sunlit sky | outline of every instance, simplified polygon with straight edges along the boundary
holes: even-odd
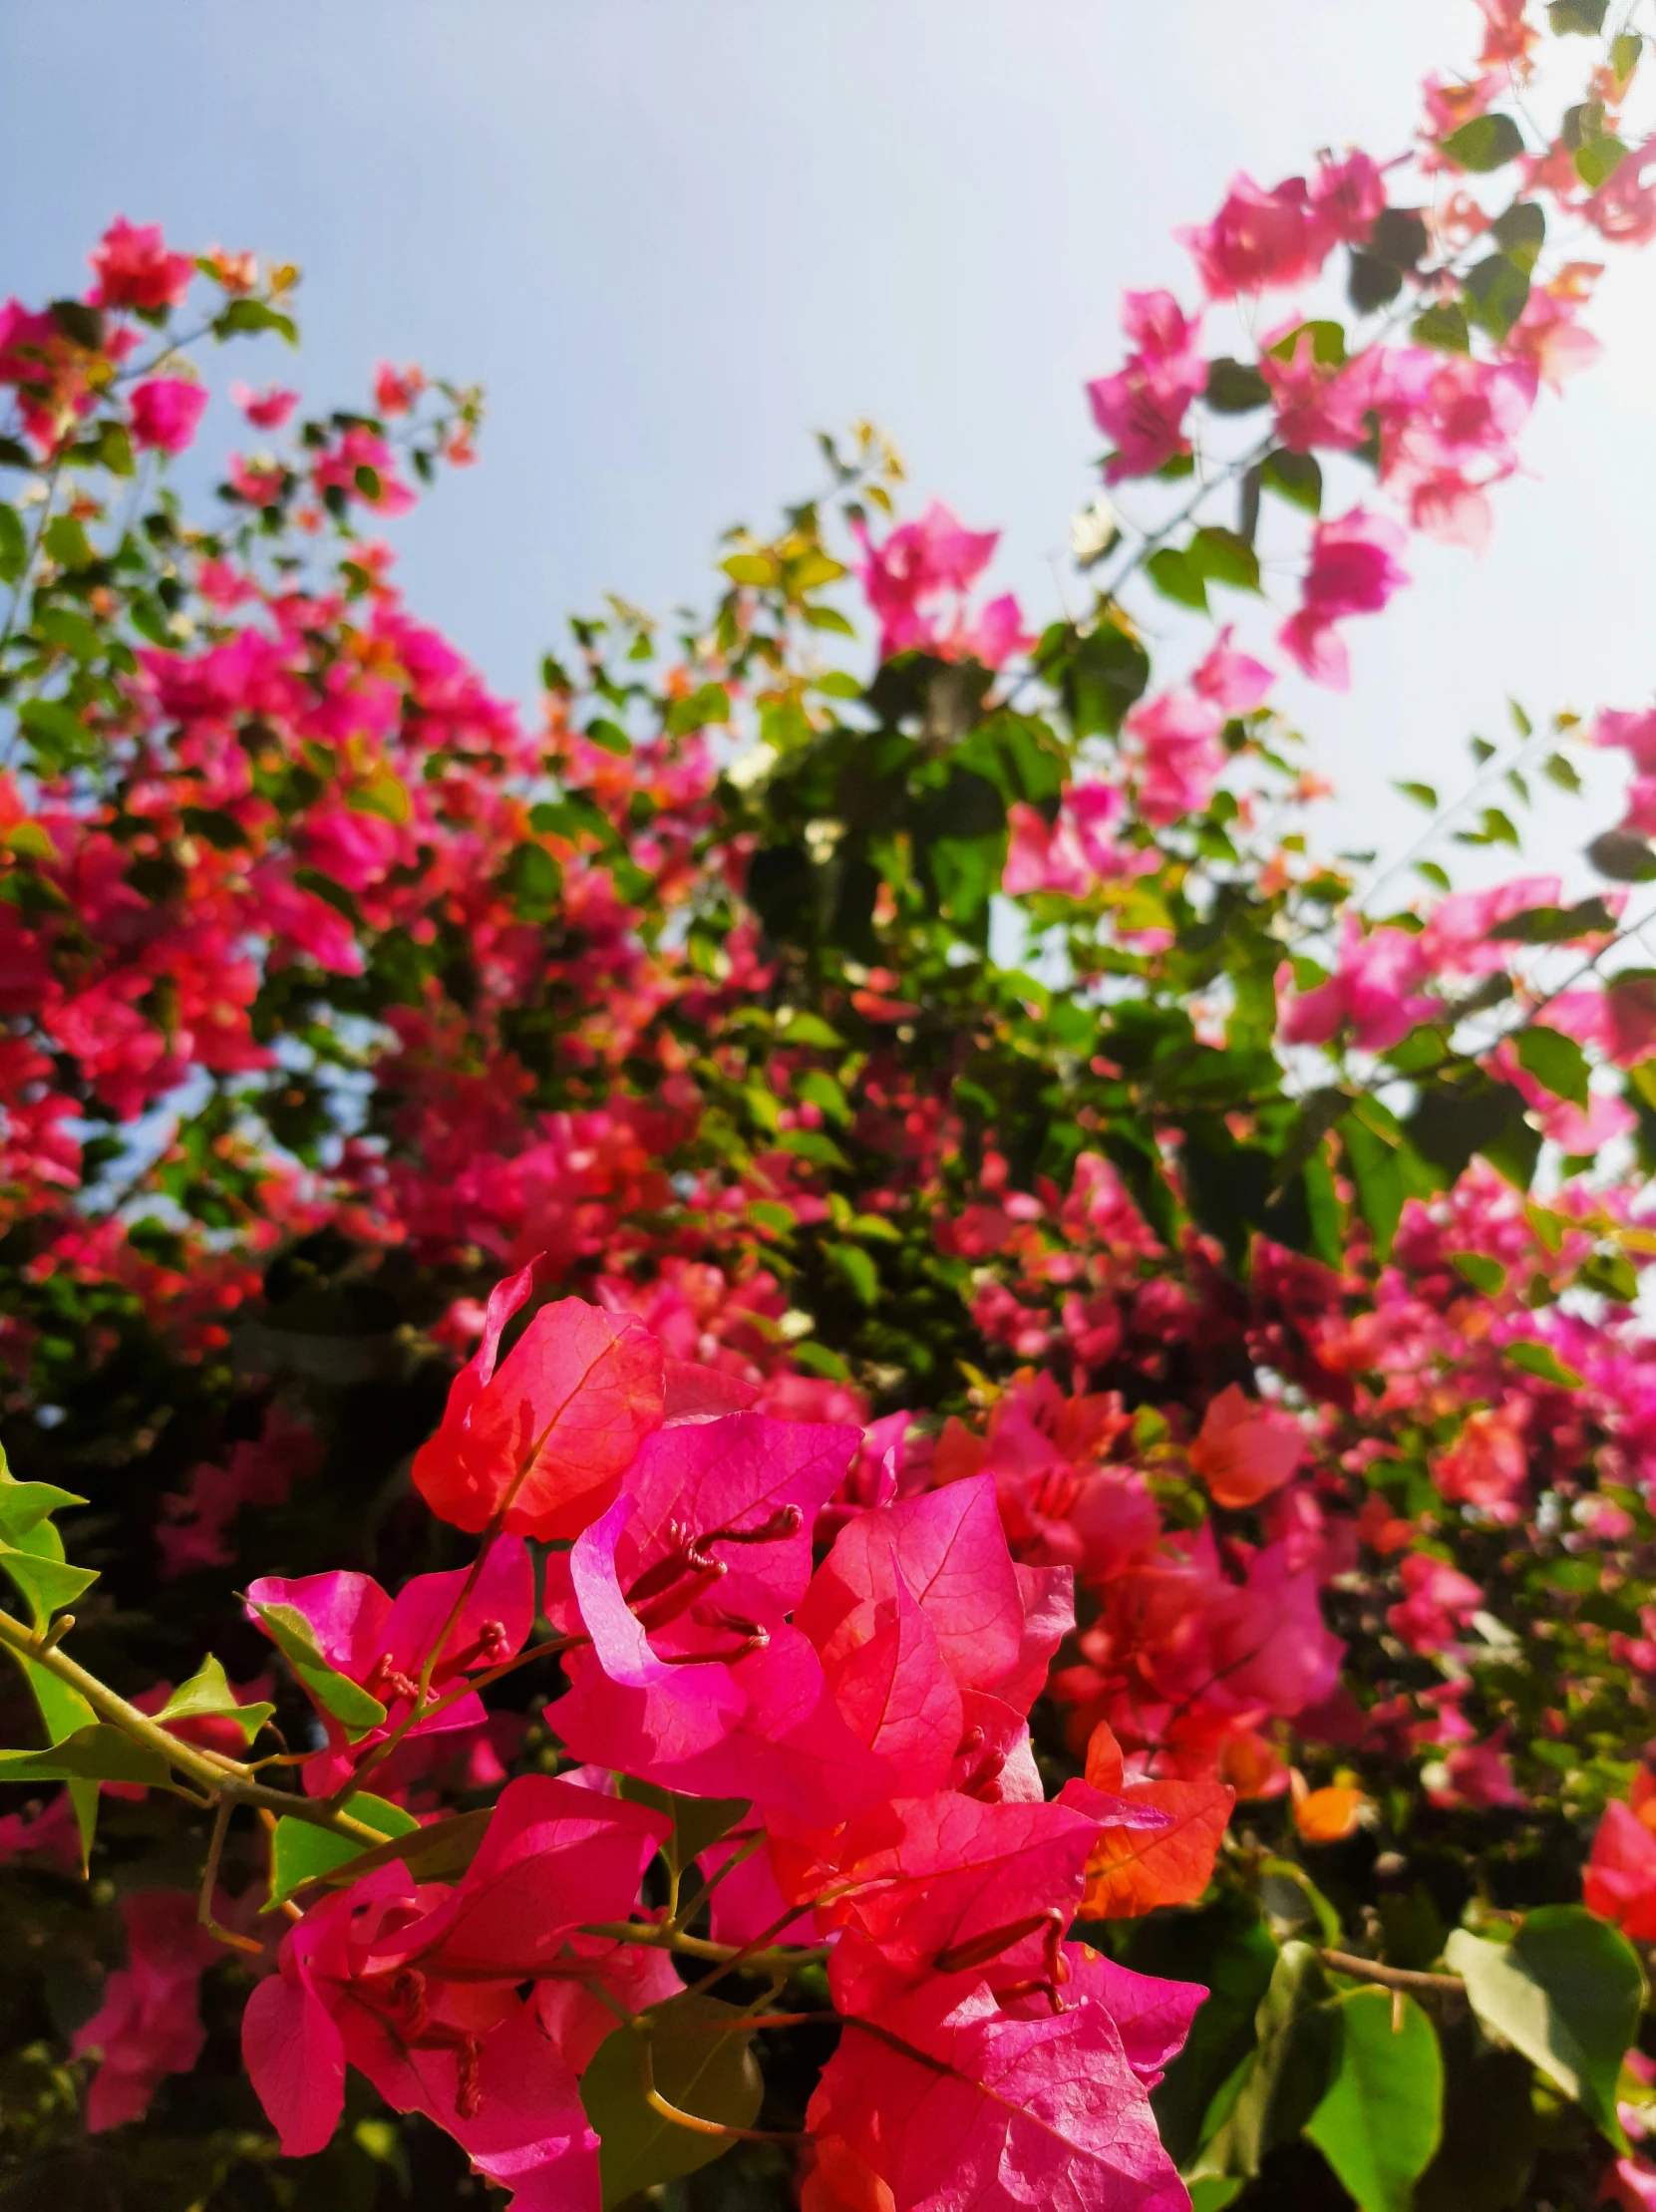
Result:
[[[116,209],[188,243],[251,244],[304,265],[302,385],[315,404],[353,404],[384,357],[488,385],[482,467],[457,477],[396,532],[409,596],[510,693],[527,696],[539,653],[608,587],[661,610],[706,592],[716,536],[818,485],[812,431],[872,415],[904,453],[916,497],[938,491],[971,523],[1004,530],[995,575],[1039,622],[1057,612],[1069,516],[1091,496],[1098,445],[1080,391],[1116,361],[1115,304],[1126,285],[1194,286],[1171,229],[1209,212],[1239,165],[1272,182],[1323,146],[1355,141],[1384,157],[1407,147],[1425,70],[1466,64],[1477,43],[1470,0],[285,0],[281,7],[216,0],[0,0],[0,289],[29,297],[78,285],[86,248]],[[1490,552],[1414,547],[1417,587],[1381,621],[1350,627],[1356,681],[1348,698],[1288,686],[1319,765],[1342,789],[1322,831],[1330,843],[1401,846],[1417,823],[1389,781],[1414,776],[1456,789],[1471,731],[1501,734],[1511,693],[1533,712],[1645,702],[1655,687],[1656,252],[1617,261],[1592,317],[1607,356],[1531,427],[1527,475],[1503,486]],[[1537,845],[1561,864],[1608,815],[1607,792],[1592,811],[1551,803]],[[290,367],[273,356],[238,363],[257,380]]]

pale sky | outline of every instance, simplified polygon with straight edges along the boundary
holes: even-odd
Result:
[[[315,404],[355,404],[382,357],[489,386],[483,461],[396,530],[408,594],[509,693],[527,696],[539,652],[607,587],[660,610],[707,593],[717,534],[817,485],[813,431],[872,415],[905,454],[915,500],[938,492],[973,526],[1004,529],[996,575],[1038,624],[1058,610],[1053,570],[1098,450],[1080,386],[1117,365],[1116,302],[1124,286],[1195,287],[1171,228],[1209,214],[1236,166],[1270,182],[1347,140],[1384,157],[1407,147],[1424,71],[1468,62],[1477,37],[1465,0],[0,0],[0,297],[78,288],[86,249],[113,212],[164,223],[177,243],[251,245],[304,265],[302,384]],[[1510,692],[1533,712],[1648,702],[1655,684],[1656,249],[1617,260],[1592,318],[1608,354],[1561,402],[1544,402],[1486,557],[1416,545],[1417,588],[1377,622],[1350,625],[1356,683],[1345,700],[1296,684],[1285,693],[1342,795],[1325,828],[1330,843],[1401,845],[1418,820],[1387,787],[1405,776],[1456,788],[1470,732],[1501,733]],[[1593,813],[1552,805],[1539,849],[1561,862],[1608,816],[1608,795]],[[276,348],[234,364],[256,382],[289,369]]]

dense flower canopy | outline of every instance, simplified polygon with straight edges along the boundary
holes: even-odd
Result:
[[[1126,296],[1124,360],[1086,386],[1105,486],[1074,526],[1089,607],[1040,631],[988,579],[998,542],[935,499],[900,519],[896,456],[862,426],[775,538],[732,533],[716,606],[672,637],[619,600],[544,662],[537,708],[511,706],[403,601],[382,529],[475,445],[480,396],[386,364],[367,411],[312,416],[278,373],[297,272],[116,219],[80,297],[1,307],[0,1333],[8,1750],[0,1754],[0,2189],[149,2206],[446,2203],[484,2182],[523,2208],[791,2203],[821,2212],[1460,2207],[1656,2203],[1656,2068],[1642,1952],[1656,1937],[1656,1351],[1640,1309],[1656,1238],[1656,973],[1638,964],[1656,826],[1656,713],[1614,704],[1479,748],[1468,796],[1413,787],[1434,820],[1407,880],[1318,856],[1308,809],[1323,789],[1278,701],[1283,670],[1346,686],[1422,535],[1478,549],[1494,526],[1536,406],[1589,366],[1600,254],[1656,237],[1636,10],[1479,0],[1473,68],[1429,83],[1412,153],[1331,152],[1269,188],[1242,174],[1186,244],[1189,287]],[[1454,887],[1444,850],[1514,846],[1538,778],[1574,790],[1589,746],[1627,758],[1626,803],[1579,884],[1530,870]],[[174,484],[228,437],[205,523]],[[219,394],[216,346],[264,357]]]

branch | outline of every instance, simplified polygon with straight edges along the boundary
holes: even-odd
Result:
[[[98,1716],[164,1758],[205,1793],[211,1805],[243,1803],[318,1825],[369,1848],[385,1843],[385,1834],[335,1807],[289,1792],[271,1789],[251,1779],[248,1767],[215,1752],[185,1743],[152,1718],[141,1713],[68,1656],[46,1636],[35,1636],[11,1615],[0,1610],[0,1642],[20,1658],[46,1670],[77,1692]]]
[[[638,2070],[640,2086],[646,2102],[654,2111],[674,2124],[697,2133],[732,2140],[784,2143],[797,2143],[806,2139],[800,2131],[766,2131],[728,2125],[690,2113],[674,2105],[661,2095],[654,2084],[652,2046],[646,2037],[639,2040]]]
[[[1394,1968],[1333,1949],[1323,1949],[1318,1954],[1324,1964],[1351,1978],[1371,1982],[1394,1991],[1465,1995],[1465,1982],[1457,1976]]]

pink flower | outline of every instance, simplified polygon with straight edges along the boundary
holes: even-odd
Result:
[[[245,383],[238,381],[230,385],[230,398],[254,428],[269,430],[279,429],[287,422],[298,402],[299,395],[296,391],[270,386],[261,393],[254,393]]]
[[[1468,1416],[1457,1443],[1435,1463],[1434,1474],[1438,1489],[1446,1498],[1491,1510],[1503,1518],[1516,1520],[1512,1502],[1528,1477],[1528,1452],[1524,1441],[1525,1408],[1520,1400],[1503,1407],[1476,1411]]]
[[[98,2054],[101,2060],[88,2096],[87,2125],[95,2133],[143,2116],[165,2075],[190,2071],[205,2040],[196,1997],[202,1970],[221,1955],[218,1944],[198,1925],[195,1898],[177,1891],[143,1891],[127,1895],[121,1908],[128,1938],[128,1964],[110,1975],[101,2009],[74,2035],[74,2055]]]
[[[1400,1570],[1405,1599],[1388,1610],[1387,1621],[1391,1631],[1414,1651],[1431,1654],[1450,1649],[1457,1642],[1457,1632],[1485,1602],[1483,1588],[1447,1563],[1426,1553],[1412,1552],[1403,1561]]]
[[[1511,946],[1490,934],[1498,925],[1530,910],[1560,906],[1563,894],[1561,880],[1555,875],[1518,877],[1481,890],[1449,894],[1432,908],[1418,942],[1423,969],[1432,974],[1487,974],[1500,971],[1511,958]]]
[[[1229,715],[1244,715],[1259,708],[1276,680],[1272,668],[1231,647],[1232,628],[1227,625],[1190,678],[1193,691]]]
[[[1451,1750],[1442,1764],[1441,1775],[1428,1768],[1422,1775],[1430,1803],[1442,1809],[1465,1807],[1477,1809],[1524,1805],[1528,1800],[1512,1779],[1510,1760],[1504,1748],[1510,1726],[1504,1723],[1484,1742],[1461,1745]]]
[[[394,456],[383,439],[357,424],[342,431],[334,445],[313,462],[311,474],[318,491],[338,490],[349,499],[359,500],[386,516],[400,515],[415,504],[415,494],[397,474]]]
[[[1353,150],[1341,162],[1324,154],[1310,185],[1310,201],[1317,223],[1340,243],[1359,246],[1367,241],[1377,219],[1387,204],[1383,173],[1379,165],[1361,150]]]
[[[1055,2015],[1037,1998],[998,2005],[986,1983],[958,1993],[947,1981],[920,1987],[873,2017],[879,2037],[848,2023],[812,2098],[807,2123],[855,2203],[890,2206],[893,2212],[943,2212],[967,2202],[980,2212],[1024,2212],[1036,2202],[1064,2212],[1178,2212],[1189,2200],[1160,2142],[1147,2093],[1184,2039],[1195,1988],[1151,1984],[1168,2002],[1159,2011],[1127,1994],[1139,1980],[1081,1945],[1064,1946],[1066,2011]]]
[[[1115,786],[1097,782],[1069,787],[1056,820],[1049,825],[1039,810],[1019,800],[1008,807],[1009,851],[1001,885],[1010,896],[1043,890],[1075,897],[1086,897],[1101,883],[1156,867],[1155,855],[1115,841],[1109,831],[1125,810],[1126,795]]]
[[[1333,631],[1335,621],[1354,615],[1381,611],[1394,593],[1411,580],[1397,559],[1405,537],[1397,525],[1358,506],[1334,521],[1318,524],[1313,536],[1310,564],[1302,584],[1302,606],[1278,632],[1279,641],[1305,674],[1336,689],[1349,686],[1349,662],[1344,644]]]
[[[1126,730],[1139,747],[1142,764],[1139,790],[1140,810],[1145,819],[1159,826],[1206,808],[1226,760],[1218,738],[1224,722],[1223,711],[1210,700],[1175,691],[1139,704],[1127,717]]]
[[[1301,1424],[1280,1409],[1251,1400],[1233,1383],[1211,1400],[1189,1454],[1191,1466],[1218,1505],[1236,1510],[1253,1507],[1291,1480],[1308,1455],[1308,1441]]]
[[[232,455],[227,463],[226,474],[231,487],[250,504],[262,507],[274,504],[281,495],[285,480],[285,472],[279,464],[266,461],[249,461],[238,455]]]
[[[306,817],[303,835],[308,864],[352,892],[361,892],[381,881],[397,861],[401,841],[397,827],[382,816],[345,805],[325,804],[312,808]]]
[[[342,2114],[347,2063],[364,2073],[395,2110],[423,2110],[461,2144],[478,2171],[516,2194],[521,2212],[596,2201],[596,2137],[585,2118],[570,2057],[557,2039],[568,2030],[590,2056],[589,2007],[538,2003],[539,1975],[554,1973],[569,1941],[574,1972],[608,1983],[606,1944],[573,1935],[582,1921],[622,1919],[636,1903],[642,1871],[667,1831],[660,1814],[561,1779],[530,1775],[506,1785],[477,1856],[458,1888],[416,1884],[404,1866],[388,1865],[312,1908],[283,1940],[279,1972],[255,1989],[243,2018],[246,2071],[289,2156],[325,2148]],[[666,1994],[647,1968],[620,1972],[620,1986],[647,1999]]]
[[[1210,223],[1175,233],[1193,254],[1209,298],[1218,299],[1303,283],[1314,277],[1337,242],[1357,243],[1365,238],[1386,201],[1379,170],[1367,156],[1355,153],[1343,163],[1324,162],[1310,187],[1303,177],[1290,177],[1267,192],[1243,172],[1234,177],[1220,210]]]
[[[1583,1883],[1583,1899],[1589,1910],[1617,1924],[1632,1940],[1646,1943],[1656,1940],[1656,1789],[1648,1766],[1635,1770],[1628,1803],[1613,1801],[1607,1804],[1594,1840]]]
[[[140,448],[150,448],[176,455],[190,446],[208,397],[204,387],[181,378],[158,378],[139,384],[132,393],[130,421],[134,440]]]
[[[374,387],[376,412],[382,417],[393,417],[409,413],[426,387],[426,378],[422,369],[414,365],[400,373],[388,363],[382,363],[377,370]]]
[[[1603,350],[1600,341],[1577,321],[1580,302],[1570,290],[1554,286],[1536,286],[1531,292],[1522,314],[1503,342],[1503,354],[1522,365],[1533,378],[1559,392],[1567,381],[1591,366]]]
[[[167,251],[160,225],[135,226],[124,217],[117,217],[90,258],[99,280],[92,296],[94,305],[152,311],[166,309],[178,303],[186,293],[195,270],[190,256]]]
[[[63,1789],[31,1816],[27,1811],[8,1813],[0,1817],[0,1869],[10,1865],[20,1857],[37,1854],[58,1864],[65,1872],[79,1876],[83,1863],[83,1843],[75,1806],[68,1789]]]
[[[1026,643],[1016,599],[1004,594],[983,610],[975,625],[967,621],[964,597],[991,558],[1000,533],[966,531],[948,507],[934,498],[919,518],[896,526],[878,546],[872,544],[861,521],[852,526],[866,556],[859,573],[869,605],[881,623],[879,654],[883,660],[908,651],[922,651],[948,658],[974,658],[993,668]]]
[[[1593,741],[1600,747],[1620,748],[1628,751],[1636,767],[1645,774],[1656,774],[1656,709],[1631,711],[1605,710],[1598,715],[1592,727]]]
[[[1152,474],[1168,460],[1189,450],[1181,427],[1189,405],[1205,390],[1207,368],[1198,346],[1199,320],[1187,320],[1172,295],[1159,291],[1125,294],[1122,321],[1135,346],[1122,372],[1089,383],[1087,392],[1094,420],[1105,435],[1115,440],[1118,450],[1105,469],[1107,481]]]
[[[1420,1023],[1439,1012],[1438,1001],[1415,992],[1430,972],[1419,938],[1399,928],[1381,927],[1364,936],[1359,920],[1349,912],[1343,921],[1338,969],[1327,982],[1287,998],[1293,972],[1286,963],[1278,970],[1279,1034],[1284,1043],[1329,1044],[1344,1030],[1358,1050],[1379,1053],[1389,1051]]]
[[[432,1671],[432,1687],[462,1688],[468,1675],[513,1657],[527,1639],[534,1617],[533,1581],[528,1553],[520,1538],[497,1536],[474,1584],[465,1570],[414,1577],[393,1601],[370,1576],[337,1571],[293,1580],[266,1576],[248,1584],[249,1617],[266,1633],[271,1633],[258,1607],[278,1608],[305,1623],[328,1664],[386,1707],[382,1725],[353,1738],[319,1701],[312,1699],[328,1747],[307,1760],[301,1774],[310,1793],[324,1795],[348,1782],[357,1760],[406,1720],[421,1676],[457,1603],[466,1598]],[[478,1727],[486,1717],[478,1697],[468,1694],[410,1729],[406,1740]]]

